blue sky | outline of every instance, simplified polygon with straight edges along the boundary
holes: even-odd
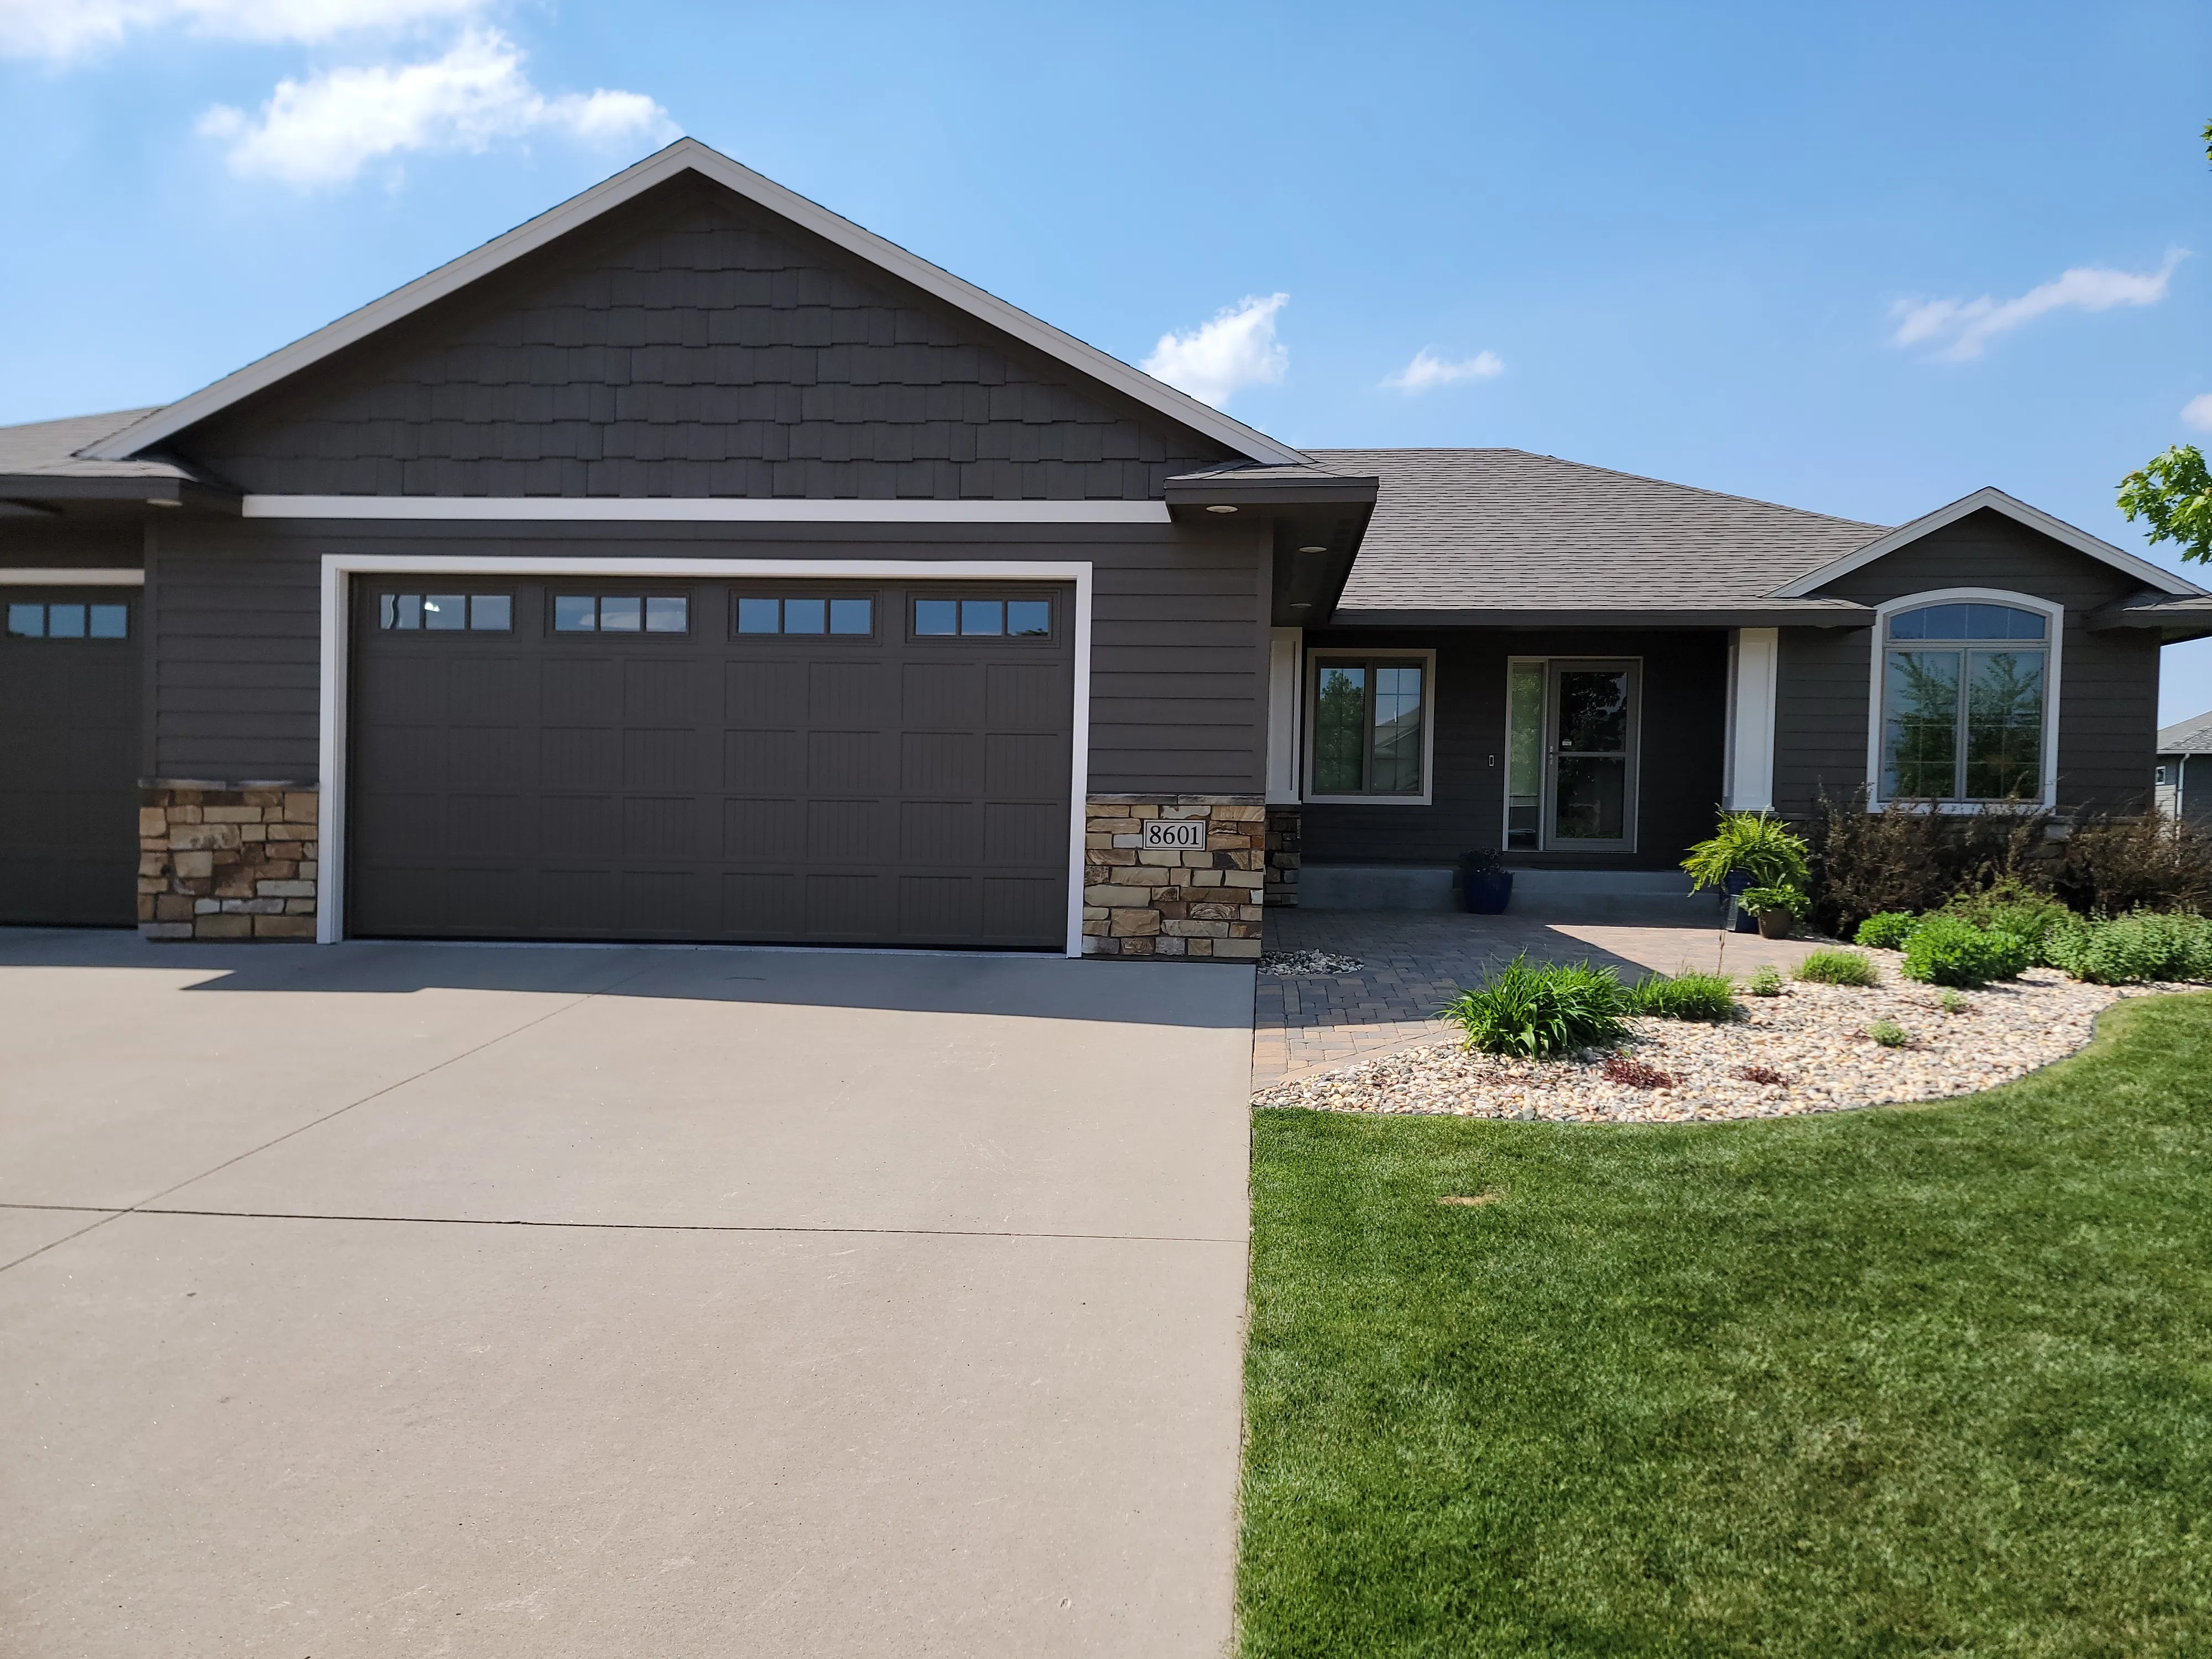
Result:
[[[1992,483],[2126,547],[2143,544],[2111,504],[2117,478],[2171,442],[2204,438],[2183,411],[2211,390],[2212,175],[2196,134],[2212,113],[2212,8],[2193,5],[1478,6],[748,7],[397,0],[0,0],[0,179],[10,234],[1,263],[0,422],[168,400],[515,224],[683,131],[1119,356],[1197,376],[1239,416],[1297,444],[1509,445],[1866,520],[1894,523]],[[2168,650],[2164,720],[2212,708],[2212,642]]]

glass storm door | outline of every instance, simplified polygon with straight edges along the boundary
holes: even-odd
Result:
[[[1547,665],[1545,847],[1559,850],[1631,851],[1634,846],[1638,677],[1635,663],[1626,661],[1553,661]]]

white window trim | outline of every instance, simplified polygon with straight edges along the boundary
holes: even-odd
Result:
[[[1306,647],[1303,675],[1304,733],[1299,752],[1304,775],[1309,781],[1315,775],[1311,756],[1320,670],[1332,659],[1370,661],[1389,659],[1419,662],[1423,668],[1425,685],[1421,750],[1423,787],[1419,794],[1359,793],[1328,794],[1309,792],[1303,796],[1307,804],[1377,806],[1426,806],[1432,804],[1434,784],[1433,746],[1437,713],[1436,683],[1436,648],[1347,646]]]
[[[142,587],[146,584],[143,568],[0,568],[0,586],[120,586]]]
[[[824,580],[987,581],[1041,580],[1073,583],[1075,592],[1067,907],[1064,954],[1080,957],[1089,743],[1093,568],[1089,561],[1007,561],[832,560],[330,554],[322,560],[319,720],[319,823],[316,941],[331,945],[343,939],[351,578],[362,574],[617,576],[722,579],[812,577]]]
[[[2035,611],[2045,617],[2047,662],[2042,740],[2040,806],[2049,809],[2056,807],[2062,654],[2065,616],[2063,605],[2024,592],[1977,587],[1951,587],[1901,596],[1877,605],[1870,648],[1867,775],[1868,811],[1881,811],[1887,801],[1881,792],[1883,702],[1888,619],[1895,613],[1944,603],[1974,602],[1998,604]],[[1945,815],[1968,816],[2008,808],[2005,802],[1943,801],[1934,804],[1934,811]],[[1916,797],[1909,803],[1926,808]]]

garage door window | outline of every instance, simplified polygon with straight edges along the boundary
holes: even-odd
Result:
[[[8,605],[8,633],[15,637],[70,639],[120,639],[128,636],[128,606],[120,604],[29,603]]]
[[[811,596],[739,596],[736,599],[736,629],[741,635],[771,635],[868,637],[873,635],[873,604],[871,599]]]
[[[511,631],[512,623],[512,598],[507,594],[436,594],[386,593],[380,600],[380,628],[386,629],[436,631]]]
[[[621,595],[557,595],[554,601],[554,626],[556,633],[586,632],[681,635],[688,633],[688,599],[683,596]]]
[[[1051,603],[1047,599],[919,599],[914,602],[914,631],[916,637],[988,636],[1048,638],[1051,634]]]

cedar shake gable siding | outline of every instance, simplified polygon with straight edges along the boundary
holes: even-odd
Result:
[[[1165,477],[1234,458],[1224,447],[1121,396],[701,177],[687,174],[653,189],[459,292],[181,434],[169,447],[210,473],[249,492],[278,494],[996,499],[1159,499]]]
[[[2062,811],[2140,811],[2148,801],[2154,748],[2160,640],[2155,629],[2091,630],[2085,624],[2090,612],[2140,590],[2139,580],[2000,514],[1984,508],[1822,586],[1820,594],[1873,605],[1923,591],[1978,586],[2026,593],[2066,606],[2060,665],[2057,803]],[[1812,813],[1822,791],[1844,799],[1866,786],[1873,634],[1870,629],[1783,629],[1776,714],[1776,809],[1793,817]]]

